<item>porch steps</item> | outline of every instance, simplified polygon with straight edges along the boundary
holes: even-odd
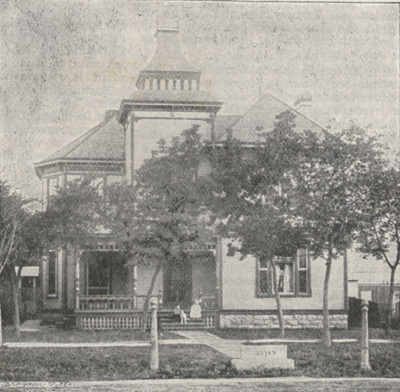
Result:
[[[161,330],[197,330],[206,328],[203,319],[193,319],[187,318],[187,324],[182,324],[177,320],[175,315],[171,312],[159,312],[159,321]]]

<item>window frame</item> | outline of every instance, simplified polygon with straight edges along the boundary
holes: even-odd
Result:
[[[292,258],[293,270],[293,292],[278,292],[281,297],[312,297],[311,282],[311,270],[310,255],[308,249],[305,249],[306,268],[300,267],[301,255],[301,250],[300,248]],[[273,284],[273,277],[271,265],[268,261],[267,267],[261,267],[261,261],[258,257],[256,260],[256,297],[261,298],[269,298],[274,297]],[[302,272],[306,272],[306,292],[300,292],[300,275]],[[267,271],[267,292],[261,290],[261,273]],[[280,264],[279,260],[275,260],[276,265]],[[290,264],[286,259],[283,264]]]
[[[58,294],[58,252],[56,251],[49,251],[48,255],[46,258],[46,292],[47,298],[57,298]],[[54,292],[50,292],[50,276],[51,278],[50,271],[51,255],[54,255]]]

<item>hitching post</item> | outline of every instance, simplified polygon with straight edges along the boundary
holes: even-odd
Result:
[[[158,343],[158,339],[157,316],[157,298],[153,297],[151,300],[151,335],[150,340],[151,338],[150,353],[150,370],[159,370],[159,362]]]
[[[368,325],[368,303],[365,299],[362,302],[362,315],[361,338],[361,369],[368,370],[370,370],[369,357],[369,348]]]

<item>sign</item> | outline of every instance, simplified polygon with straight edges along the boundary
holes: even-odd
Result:
[[[268,369],[276,368],[285,369],[294,369],[294,360],[291,359],[287,359],[287,346],[281,345],[255,345],[243,344],[241,347],[241,359],[233,359],[232,362],[235,366],[237,370],[252,370],[261,368]]]

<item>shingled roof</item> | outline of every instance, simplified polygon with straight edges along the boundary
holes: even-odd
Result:
[[[286,111],[289,111],[295,115],[296,130],[301,131],[309,130],[318,134],[323,133],[323,128],[318,125],[294,109],[273,96],[269,94],[265,94],[242,116],[230,126],[230,130],[233,137],[244,142],[252,143],[258,141],[260,130],[263,132],[269,132],[273,130],[277,115]]]
[[[124,147],[125,139],[123,127],[117,121],[117,117],[118,111],[107,111],[106,116],[104,121],[98,125],[59,150],[42,161],[35,164],[36,167],[59,161],[84,161],[88,160],[97,161],[107,161],[124,160]]]

